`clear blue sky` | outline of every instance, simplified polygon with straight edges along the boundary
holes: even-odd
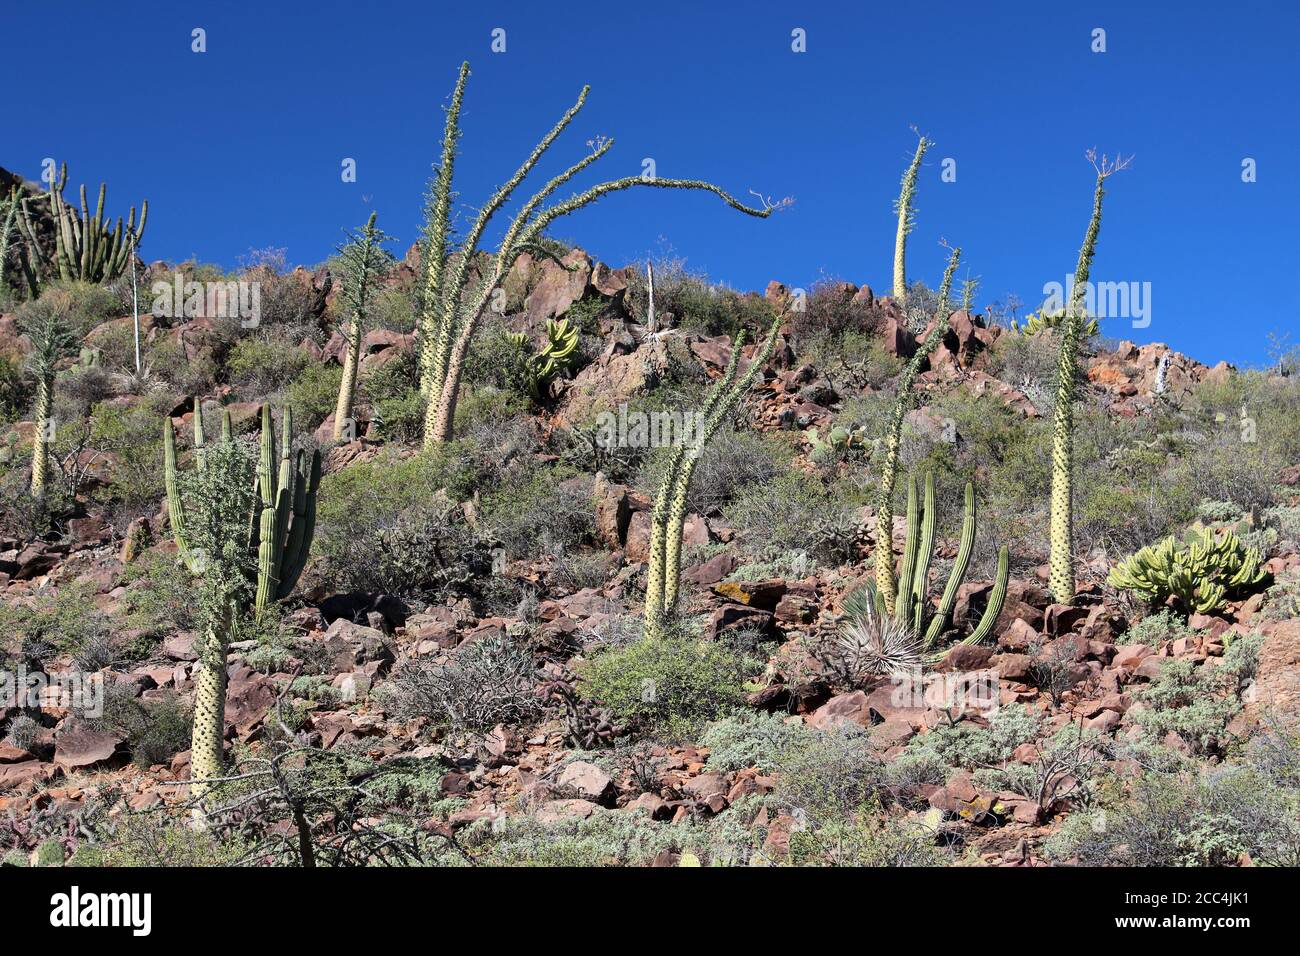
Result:
[[[1072,271],[1089,210],[1092,173],[1082,155],[1087,146],[1137,155],[1134,167],[1112,180],[1093,277],[1151,284],[1151,326],[1134,330],[1126,318],[1103,323],[1106,335],[1169,343],[1205,361],[1263,362],[1267,331],[1299,329],[1294,235],[1300,216],[1300,163],[1295,52],[1300,36],[1300,4],[1287,0],[1226,5],[1198,2],[999,3],[643,3],[593,4],[393,2],[73,2],[8,4],[0,37],[0,57],[12,77],[0,163],[35,179],[44,156],[69,161],[72,183],[107,181],[114,214],[147,195],[151,208],[144,256],[234,263],[251,248],[284,247],[291,262],[316,263],[373,208],[404,249],[418,232],[421,198],[437,148],[445,102],[461,60],[471,61],[457,187],[465,203],[481,203],[589,82],[589,105],[552,152],[544,176],[583,155],[593,134],[615,137],[615,149],[595,169],[607,178],[640,172],[643,157],[654,157],[659,176],[706,177],[735,192],[797,197],[796,206],[764,223],[739,216],[706,195],[617,194],[561,223],[555,233],[615,265],[670,248],[691,266],[740,289],[761,289],[773,278],[804,288],[823,275],[889,288],[897,182],[914,146],[913,123],[938,142],[921,177],[909,272],[933,285],[942,271],[941,236],[963,247],[971,270],[982,277],[981,303],[1013,292],[1036,304],[1044,284]],[[342,158],[357,159],[358,183],[341,182]],[[1240,181],[1244,157],[1257,160],[1258,182]],[[194,27],[207,31],[207,53],[190,52]],[[807,53],[791,52],[792,29],[806,29]],[[489,52],[495,27],[506,29],[506,53]],[[942,161],[956,159],[957,182],[941,182]],[[1090,51],[1095,27],[1106,29],[1106,53]]]

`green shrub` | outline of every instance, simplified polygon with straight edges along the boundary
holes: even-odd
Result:
[[[1240,709],[1240,702],[1234,694],[1226,691],[1205,668],[1198,668],[1190,660],[1169,659],[1163,664],[1160,675],[1138,694],[1139,699],[1147,706],[1134,714],[1139,724],[1154,740],[1161,740],[1171,732],[1182,739],[1195,755],[1220,752],[1228,744],[1226,725]]]
[[[1185,618],[1168,608],[1163,608],[1159,612],[1148,615],[1130,626],[1119,641],[1124,644],[1141,644],[1157,649],[1163,643],[1193,636],[1199,632],[1189,627]]]
[[[755,556],[765,558],[802,551],[812,561],[836,565],[853,559],[856,555],[857,515],[853,503],[815,479],[797,472],[791,472],[759,485],[744,489],[724,511],[725,519],[741,531],[743,541]]]
[[[700,744],[710,751],[708,761],[709,766],[725,772],[729,772],[752,767],[768,774],[776,770],[783,754],[794,746],[807,745],[811,731],[800,721],[788,722],[785,717],[746,710],[742,710],[709,725],[701,736]]]
[[[885,766],[870,742],[869,731],[855,724],[843,724],[814,734],[784,750],[778,761],[778,782],[774,797],[819,827],[849,819],[865,805],[883,793]]]
[[[338,366],[313,364],[303,369],[288,386],[285,392],[285,401],[294,414],[295,426],[305,431],[314,430],[335,411],[339,388],[342,380],[342,368]]]
[[[493,538],[501,543],[510,558],[536,557],[557,549],[570,549],[591,538],[594,532],[594,511],[589,492],[561,483],[572,474],[562,467],[548,466],[536,470],[507,476],[481,499],[482,522]]]
[[[126,686],[108,683],[105,688],[103,715],[91,722],[107,729],[124,735],[134,763],[144,769],[157,765],[168,765],[176,754],[189,748],[191,735],[191,714],[188,707],[177,695],[169,695],[158,700],[147,703],[136,698]]]
[[[581,667],[579,690],[584,698],[606,705],[621,723],[637,725],[649,732],[674,738],[687,736],[702,724],[743,703],[743,673],[738,655],[722,646],[687,637],[658,640],[643,640],[629,646],[603,652]]]
[[[419,442],[423,432],[426,402],[418,389],[412,388],[398,396],[373,402],[372,413],[379,436],[388,442],[411,445]]]
[[[282,339],[259,335],[253,335],[239,339],[226,357],[226,371],[231,383],[241,388],[248,397],[261,397],[285,387],[313,362],[308,352]]]

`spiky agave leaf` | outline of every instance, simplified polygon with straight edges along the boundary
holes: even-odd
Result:
[[[844,614],[834,645],[841,670],[854,682],[873,676],[902,677],[920,670],[923,654],[922,642],[908,622],[900,620],[886,611],[871,589],[864,588],[849,595],[844,602]]]

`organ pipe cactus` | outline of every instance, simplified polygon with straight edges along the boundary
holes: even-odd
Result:
[[[905,263],[907,238],[914,225],[915,218],[914,199],[919,171],[926,151],[934,144],[923,135],[919,135],[917,147],[912,161],[903,175],[900,194],[895,206],[898,218],[893,269],[893,295],[900,305],[905,305],[907,294],[906,267]]]
[[[90,213],[85,184],[80,187],[80,212],[64,201],[63,194],[67,181],[67,166],[64,162],[47,195],[55,231],[55,256],[52,264],[46,261],[31,220],[26,202],[22,203],[23,225],[29,248],[47,272],[57,271],[61,279],[96,283],[116,278],[124,272],[131,258],[133,245],[137,245],[144,232],[148,209],[147,199],[142,203],[138,227],[132,205],[125,227],[120,216],[112,229],[104,216],[106,184],[101,182],[94,215]]]
[[[898,597],[893,615],[896,623],[923,637],[922,648],[928,651],[949,626],[958,591],[968,569],[973,551],[977,528],[977,517],[974,487],[969,481],[965,486],[963,521],[958,551],[937,608],[930,616],[929,573],[933,556],[938,511],[933,473],[926,473],[923,498],[919,498],[916,478],[909,478],[906,546],[898,580],[894,583],[891,568],[887,575]],[[978,644],[989,636],[1004,604],[1009,576],[1009,551],[1004,545],[1000,550],[996,575],[989,601],[976,627],[961,643]],[[878,572],[874,590],[883,608],[883,590]]]
[[[679,592],[682,538],[690,484],[699,458],[706,446],[746,393],[774,350],[781,318],[779,314],[774,317],[764,342],[753,358],[745,374],[737,381],[738,365],[746,333],[742,331],[737,335],[726,369],[709,391],[702,410],[704,422],[692,444],[675,447],[658,490],[652,515],[650,548],[645,607],[645,636],[650,639],[663,637],[666,618],[676,606]]]
[[[889,613],[895,612],[895,594],[893,578],[893,553],[892,542],[893,498],[897,476],[903,421],[911,402],[913,385],[923,366],[950,328],[949,299],[953,275],[960,259],[961,248],[953,248],[941,284],[934,326],[909,362],[899,380],[896,400],[892,410],[889,429],[885,437],[885,456],[876,510],[876,579],[881,596]]]
[[[584,105],[589,88],[584,86],[577,100],[509,178],[484,204],[453,254],[448,243],[454,152],[459,136],[459,110],[469,72],[467,63],[461,69],[446,120],[441,164],[433,186],[425,238],[425,276],[422,310],[418,323],[420,341],[421,391],[428,398],[423,442],[426,448],[451,439],[462,370],[479,320],[516,259],[524,253],[546,254],[540,241],[549,224],[599,200],[604,195],[636,187],[711,191],[737,211],[764,219],[774,207],[765,201],[761,209],[748,206],[706,181],[633,176],[600,183],[564,201],[543,205],[550,195],[608,152],[614,141],[601,137],[591,141],[592,152],[551,179],[519,209],[489,263],[481,262],[478,246],[491,219],[502,207]],[[477,282],[470,288],[471,267],[482,267]]]
[[[202,494],[187,509],[180,483],[174,435],[170,419],[163,422],[164,474],[170,524],[180,557],[190,572],[216,594],[205,634],[196,685],[192,748],[192,776],[200,797],[204,791],[203,781],[219,776],[221,770],[226,680],[225,659],[232,633],[251,612],[260,615],[292,591],[306,563],[314,533],[317,493],[321,472],[321,453],[292,452],[292,414],[284,411],[280,446],[277,452],[270,407],[261,406],[260,457],[254,473],[236,472],[226,494]],[[215,446],[207,442],[200,401],[194,401],[194,467],[200,477],[234,448],[229,410],[222,411],[221,440]],[[195,546],[195,540],[209,541],[208,530],[219,521],[216,512],[229,507],[232,494],[245,513],[237,517],[243,529],[235,546]],[[251,486],[243,478],[255,478]]]
[[[353,233],[349,242],[339,250],[342,262],[343,280],[342,297],[348,317],[343,332],[345,343],[343,370],[334,416],[332,439],[336,442],[343,440],[352,417],[362,338],[375,283],[392,263],[392,257],[381,245],[391,238],[376,227],[377,212],[372,212],[365,227]]]
[[[1077,386],[1079,341],[1087,333],[1088,321],[1085,309],[1086,290],[1100,226],[1105,179],[1127,166],[1128,161],[1118,157],[1112,164],[1104,155],[1098,163],[1094,149],[1087,154],[1096,171],[1093,212],[1079,254],[1071,297],[1063,319],[1060,349],[1058,355],[1058,377],[1053,426],[1050,534],[1049,589],[1056,603],[1068,603],[1074,598],[1073,517],[1072,482],[1073,460],[1073,409]]]
[[[1152,603],[1163,602],[1171,596],[1175,597],[1187,611],[1205,614],[1217,610],[1228,598],[1258,590],[1267,580],[1269,574],[1261,567],[1262,555],[1258,549],[1246,547],[1231,530],[1217,536],[1210,528],[1202,528],[1183,541],[1172,535],[1155,545],[1144,548],[1120,562],[1109,574],[1108,583],[1117,588],[1130,591]]]

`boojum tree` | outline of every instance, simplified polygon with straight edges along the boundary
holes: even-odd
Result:
[[[376,227],[377,212],[372,212],[366,225],[350,234],[350,241],[339,249],[343,275],[342,297],[347,316],[343,331],[345,346],[343,370],[333,422],[332,438],[335,443],[344,439],[353,421],[352,416],[360,356],[361,343],[376,283],[392,264],[393,258],[381,245],[390,238]]]
[[[918,144],[912,161],[904,173],[899,197],[895,205],[898,218],[893,267],[893,296],[901,306],[905,306],[908,290],[906,276],[906,250],[907,238],[913,227],[915,219],[914,199],[919,172],[926,151],[933,145],[932,141],[918,133]]]
[[[45,494],[49,469],[49,449],[55,425],[52,413],[58,362],[71,351],[75,341],[67,320],[72,308],[70,296],[61,290],[52,290],[39,300],[28,305],[21,326],[31,346],[27,361],[37,382],[33,416],[34,425],[30,493],[33,498],[42,498]]]
[[[675,446],[657,493],[651,521],[651,534],[645,605],[644,636],[650,640],[663,637],[667,618],[677,605],[679,592],[683,531],[690,485],[700,455],[745,395],[773,352],[782,316],[779,312],[774,317],[762,345],[757,351],[744,375],[737,381],[738,368],[745,337],[743,330],[737,334],[726,369],[709,391],[702,410],[704,424],[691,443]]]
[[[931,355],[947,333],[950,321],[949,300],[953,276],[960,260],[961,248],[953,248],[940,287],[936,313],[932,327],[908,363],[898,381],[896,398],[892,411],[884,446],[885,454],[876,506],[876,544],[875,549],[876,585],[887,610],[894,614],[896,591],[894,575],[893,529],[893,500],[898,472],[903,420],[911,404],[913,384]]]
[[[463,63],[447,113],[440,164],[432,186],[425,233],[423,303],[418,325],[421,392],[427,401],[424,435],[425,448],[451,439],[462,370],[479,321],[514,262],[523,254],[555,258],[541,241],[547,226],[608,194],[638,187],[708,191],[739,212],[764,219],[775,207],[764,199],[759,207],[748,206],[713,184],[699,180],[657,178],[643,174],[602,182],[564,200],[545,205],[548,198],[572,178],[605,155],[614,141],[600,136],[589,143],[592,152],[545,183],[516,213],[490,262],[482,262],[479,245],[489,223],[582,108],[590,87],[583,87],[577,101],[547,133],[509,179],[488,199],[454,250],[449,241],[455,151],[460,135],[459,118],[469,67]],[[479,274],[471,288],[471,270]]]
[[[1131,160],[1117,156],[1113,162],[1104,155],[1099,159],[1094,148],[1086,153],[1096,172],[1093,210],[1079,254],[1071,296],[1061,326],[1061,340],[1058,355],[1058,376],[1053,425],[1050,531],[1049,588],[1054,601],[1064,604],[1072,601],[1075,591],[1073,548],[1073,516],[1072,483],[1073,457],[1073,413],[1077,387],[1078,357],[1082,339],[1091,320],[1085,308],[1087,286],[1101,220],[1105,180],[1128,166]]]

